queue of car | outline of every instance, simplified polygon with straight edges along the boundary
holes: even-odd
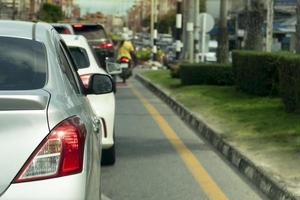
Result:
[[[71,35],[59,35],[52,25],[39,22],[38,23],[0,20],[0,32],[0,143],[1,147],[0,156],[1,161],[0,170],[0,200],[8,200],[21,199],[26,200],[43,199],[84,200],[88,199],[97,200],[101,199],[101,157],[104,164],[114,164],[115,160],[114,126],[115,110],[115,84],[111,77],[97,62],[97,49],[94,45],[102,47],[103,40],[91,41],[87,36]],[[67,34],[80,33],[72,30],[75,26],[65,26],[72,31],[64,31],[65,25],[60,24],[60,30]],[[108,45],[108,41],[104,41]]]

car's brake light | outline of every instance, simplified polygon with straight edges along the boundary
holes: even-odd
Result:
[[[84,74],[86,75],[81,75],[80,77],[85,88],[88,89],[88,86],[91,75],[89,74]]]
[[[82,28],[84,26],[81,24],[74,24],[73,27],[76,28]]]
[[[82,171],[83,165],[84,145],[85,141],[86,131],[85,127],[78,117],[72,117],[63,121],[55,127],[45,139],[41,143],[36,150],[32,154],[16,177],[14,181],[16,183],[38,180],[59,177],[79,173]]]
[[[113,43],[109,42],[103,42],[96,44],[96,47],[105,48],[105,49],[110,48],[114,47],[113,46]]]

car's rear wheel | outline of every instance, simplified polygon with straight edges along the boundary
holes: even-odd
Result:
[[[115,162],[116,153],[115,152],[115,143],[113,146],[108,149],[103,149],[102,152],[102,157],[101,164],[104,165],[113,165]]]

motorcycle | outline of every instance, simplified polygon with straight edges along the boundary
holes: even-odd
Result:
[[[123,82],[124,83],[126,83],[126,81],[132,74],[132,68],[131,59],[130,59],[127,57],[122,57],[119,59],[120,67],[122,72],[119,75]]]

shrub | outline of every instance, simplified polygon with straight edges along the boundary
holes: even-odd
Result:
[[[140,61],[146,61],[150,60],[151,56],[151,49],[149,48],[143,48],[137,51],[137,59]]]
[[[187,85],[201,84],[216,85],[233,85],[234,81],[233,72],[231,65],[217,64],[204,64],[200,63],[202,64],[182,64],[181,63],[179,72],[182,84]]]
[[[300,56],[291,54],[292,55],[289,55],[281,56],[279,60],[279,72],[280,92],[281,96],[287,112],[300,112]]]
[[[177,64],[173,63],[175,64],[169,64],[170,74],[172,78],[180,78],[179,72],[180,68],[180,66],[181,65]]]
[[[233,68],[235,76],[235,80],[237,88],[247,93],[261,96],[274,95],[278,94],[279,81],[278,80],[278,60],[281,54],[277,53],[269,53],[253,51],[234,51],[233,54]]]

